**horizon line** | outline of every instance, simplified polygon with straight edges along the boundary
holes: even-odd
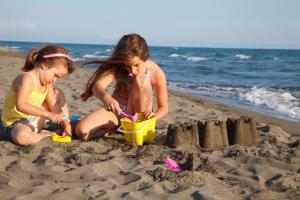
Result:
[[[205,46],[190,46],[172,45],[147,45],[150,47],[165,47],[176,48],[174,47],[183,48],[199,48],[218,49],[251,49],[256,50],[254,49],[261,50],[300,50],[300,46],[299,48],[277,48],[259,47],[223,47]],[[85,45],[104,45],[113,46],[117,44],[107,44],[93,43],[77,42],[79,43],[71,42],[53,42],[47,41],[49,42],[43,41],[31,41],[13,40],[4,40],[0,39],[0,41],[5,42],[16,42],[35,43],[41,43],[60,44],[66,44]]]

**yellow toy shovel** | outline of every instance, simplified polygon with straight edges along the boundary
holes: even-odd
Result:
[[[58,135],[55,133],[54,132],[51,136],[52,141],[56,142],[65,143],[70,143],[72,140],[70,136],[62,136]]]

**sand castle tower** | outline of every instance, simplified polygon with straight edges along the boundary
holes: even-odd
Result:
[[[255,122],[253,118],[241,117],[242,118],[234,119],[228,119],[226,125],[227,125],[227,129],[229,142],[230,145],[237,144],[248,146],[256,145],[257,144],[258,136],[256,129]]]
[[[187,123],[181,124],[183,123],[175,125],[173,124],[171,124],[169,125],[167,135],[165,144],[170,147],[174,147],[188,145],[190,146],[193,145],[199,146],[199,137],[197,123]]]
[[[191,123],[170,124],[168,130],[166,139],[165,144],[170,147],[187,146],[199,146],[206,149],[216,149],[227,146],[237,144],[247,146],[252,146],[257,144],[258,136],[256,129],[255,122],[253,118],[242,117],[237,119],[228,119],[226,122],[217,120],[200,121]]]
[[[229,144],[227,134],[226,123],[223,121],[214,120],[210,120],[205,122],[198,121],[198,130],[200,141],[200,146],[204,148],[211,149],[216,149],[224,146],[228,146]]]

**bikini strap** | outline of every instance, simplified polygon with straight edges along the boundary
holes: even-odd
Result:
[[[146,69],[145,71],[145,75],[148,77],[151,82],[152,82],[151,77],[152,79],[150,71],[148,69],[147,65],[145,65]]]

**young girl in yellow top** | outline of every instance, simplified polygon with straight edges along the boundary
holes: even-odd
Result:
[[[114,49],[110,59],[103,61],[92,61],[85,64],[96,63],[101,64],[94,74],[93,74],[88,83],[85,91],[81,96],[83,100],[87,100],[90,96],[94,96],[103,102],[104,107],[97,109],[82,119],[76,127],[76,133],[82,140],[88,140],[94,137],[102,135],[106,129],[112,129],[118,127],[121,110],[128,114],[132,115],[138,112],[143,112],[146,118],[154,116],[158,119],[162,118],[168,111],[168,99],[166,79],[163,70],[153,61],[149,59],[149,52],[147,44],[144,38],[137,34],[129,34],[122,37]],[[104,89],[115,80],[115,88],[112,96]],[[156,110],[153,112],[152,100],[153,92],[156,94]]]
[[[56,45],[48,45],[39,50],[33,49],[28,54],[24,67],[22,68],[23,72],[16,77],[7,93],[1,118],[4,129],[5,137],[20,145],[36,143],[45,138],[50,136],[49,132],[44,130],[45,119],[51,120],[52,122],[61,124],[64,128],[64,134],[71,135],[71,126],[69,120],[63,120],[63,117],[69,115],[63,92],[59,89],[53,87],[53,83],[59,78],[63,77],[73,71],[73,63],[71,59],[64,48]]]

